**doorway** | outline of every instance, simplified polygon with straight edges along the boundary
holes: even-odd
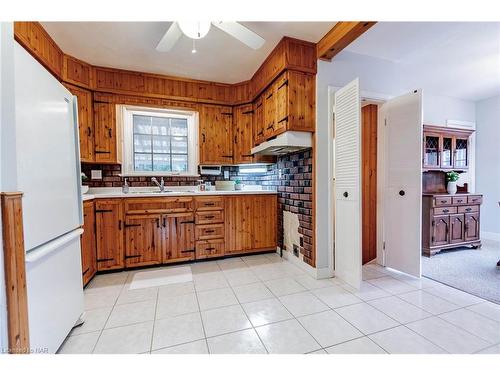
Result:
[[[372,261],[377,258],[377,149],[378,105],[373,103],[365,102],[361,109],[361,138],[362,168],[361,172],[362,190],[362,263],[363,265]]]

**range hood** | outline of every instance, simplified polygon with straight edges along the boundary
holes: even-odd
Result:
[[[312,133],[300,131],[287,131],[268,141],[264,142],[250,150],[252,154],[267,155],[284,155],[312,147]]]

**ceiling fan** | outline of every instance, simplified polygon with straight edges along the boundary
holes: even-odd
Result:
[[[212,25],[218,28],[253,49],[258,49],[264,44],[265,40],[254,32],[241,24],[237,22],[225,22],[219,21],[215,22],[205,21],[179,21],[177,22],[173,22],[156,47],[156,50],[163,52],[167,52],[171,50],[183,34],[192,39],[193,39],[193,46],[192,53],[196,53],[195,40],[205,37],[208,33]]]

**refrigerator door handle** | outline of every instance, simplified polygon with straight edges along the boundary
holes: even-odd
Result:
[[[83,229],[79,228],[64,235],[58,238],[36,248],[28,252],[25,257],[25,263],[33,263],[46,256],[52,252],[62,247],[66,244],[72,241],[83,233]]]
[[[75,148],[75,154],[77,177],[77,193],[79,202],[78,203],[79,211],[80,225],[83,225],[83,204],[81,186],[81,176],[80,153],[79,128],[78,110],[78,101],[77,96],[73,95],[72,98],[72,104],[73,122],[72,124],[74,132]]]

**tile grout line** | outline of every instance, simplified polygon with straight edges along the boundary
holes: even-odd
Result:
[[[156,295],[156,300],[154,316],[153,325],[151,335],[149,353],[151,354],[152,349],[153,345],[154,336],[156,324],[156,320],[158,308],[159,300],[159,288],[157,288]]]

